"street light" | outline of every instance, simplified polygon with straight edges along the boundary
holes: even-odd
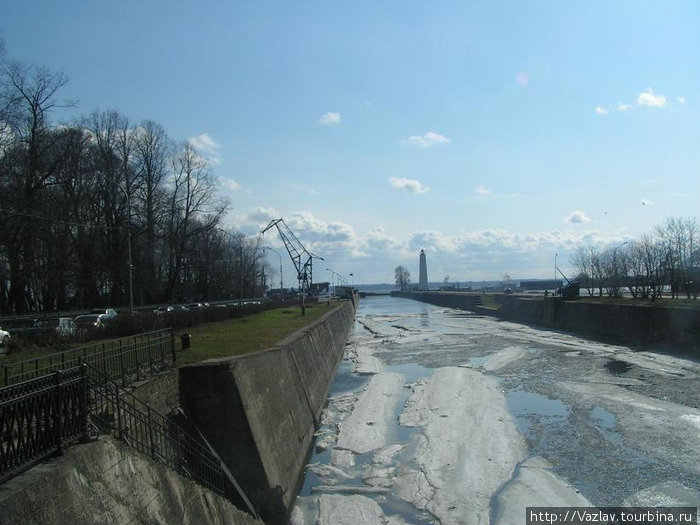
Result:
[[[272,251],[278,255],[280,264],[280,293],[284,294],[283,289],[284,289],[283,284],[282,263],[282,258],[280,253],[276,250],[270,247],[265,246],[262,250],[268,250]]]
[[[555,290],[553,294],[556,295],[556,291],[557,271],[557,261],[558,253],[555,253],[554,266],[554,284]]]
[[[132,260],[131,237],[131,229],[130,225],[131,217],[130,198],[128,192],[118,184],[115,186],[120,189],[126,198],[127,204],[127,234],[128,256],[129,280],[129,302],[130,312],[132,315],[134,310],[133,305],[133,269]]]
[[[621,247],[627,244],[630,241],[625,241],[614,248],[613,253],[613,268],[614,276],[613,274],[614,293],[617,298],[618,295],[618,279],[617,256],[617,250]]]
[[[326,268],[327,271],[331,273],[331,286],[333,289],[333,295],[335,295],[335,285],[334,276],[335,272],[329,268]]]

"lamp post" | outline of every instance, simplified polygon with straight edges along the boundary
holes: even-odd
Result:
[[[277,254],[279,258],[280,268],[280,293],[283,294],[283,284],[282,263],[282,258],[280,253],[276,250],[270,247],[265,246],[263,249],[272,251]]]
[[[330,272],[331,276],[331,286],[333,289],[333,291],[332,295],[335,295],[335,283],[334,276],[335,272],[332,270],[328,268],[325,269],[329,272]]]
[[[621,247],[627,244],[630,241],[625,241],[614,248],[613,253],[613,274],[614,294],[617,298],[619,292],[618,291],[618,278],[617,255],[617,250]]]
[[[129,304],[130,312],[132,315],[134,310],[133,305],[133,270],[132,259],[131,236],[131,229],[130,224],[131,218],[130,197],[127,191],[118,184],[116,186],[125,195],[127,203],[127,238],[128,258],[129,280]]]
[[[554,284],[555,288],[554,295],[556,295],[556,291],[557,271],[557,261],[558,253],[555,253],[554,264]]]

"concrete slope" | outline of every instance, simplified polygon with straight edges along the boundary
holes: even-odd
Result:
[[[156,523],[175,523],[186,525],[212,524],[259,525],[263,523],[239,510],[226,499],[181,476],[109,437],[104,437],[96,442],[69,448],[65,455],[43,463],[0,487],[0,525],[60,525],[69,523],[73,525],[150,525]]]

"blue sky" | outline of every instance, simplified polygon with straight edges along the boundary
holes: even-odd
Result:
[[[310,249],[327,259],[324,266],[343,274],[354,273],[355,282],[392,282],[394,266],[404,264],[417,281],[419,249],[427,250],[430,280],[496,280],[505,272],[514,277],[551,277],[555,252],[566,271],[570,254],[580,242],[612,246],[650,231],[668,216],[697,217],[700,183],[700,5],[696,2],[597,1],[357,2],[11,1],[4,2],[0,28],[8,57],[64,71],[70,80],[61,95],[79,101],[78,108],[53,115],[56,122],[98,109],[117,109],[136,123],[147,118],[161,123],[175,140],[192,140],[210,160],[232,207],[226,222],[254,236],[271,218],[283,217]],[[279,248],[279,241],[267,233],[264,240]],[[329,277],[324,269],[317,270],[316,279]]]

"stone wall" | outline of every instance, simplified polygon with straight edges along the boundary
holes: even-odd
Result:
[[[394,296],[409,298],[437,305],[472,311],[510,321],[526,323],[614,340],[623,343],[669,343],[700,344],[700,310],[673,306],[625,305],[601,302],[564,301],[559,298],[525,297],[516,295],[440,292],[392,292]],[[480,302],[487,297],[490,303],[497,307],[483,307]]]
[[[282,341],[274,348],[243,356],[213,360],[180,367],[180,405],[211,443],[267,523],[284,523],[293,503],[313,439],[315,430],[337,365],[343,354],[347,337],[353,323],[357,298],[352,301],[344,301],[335,309],[311,325]]]

